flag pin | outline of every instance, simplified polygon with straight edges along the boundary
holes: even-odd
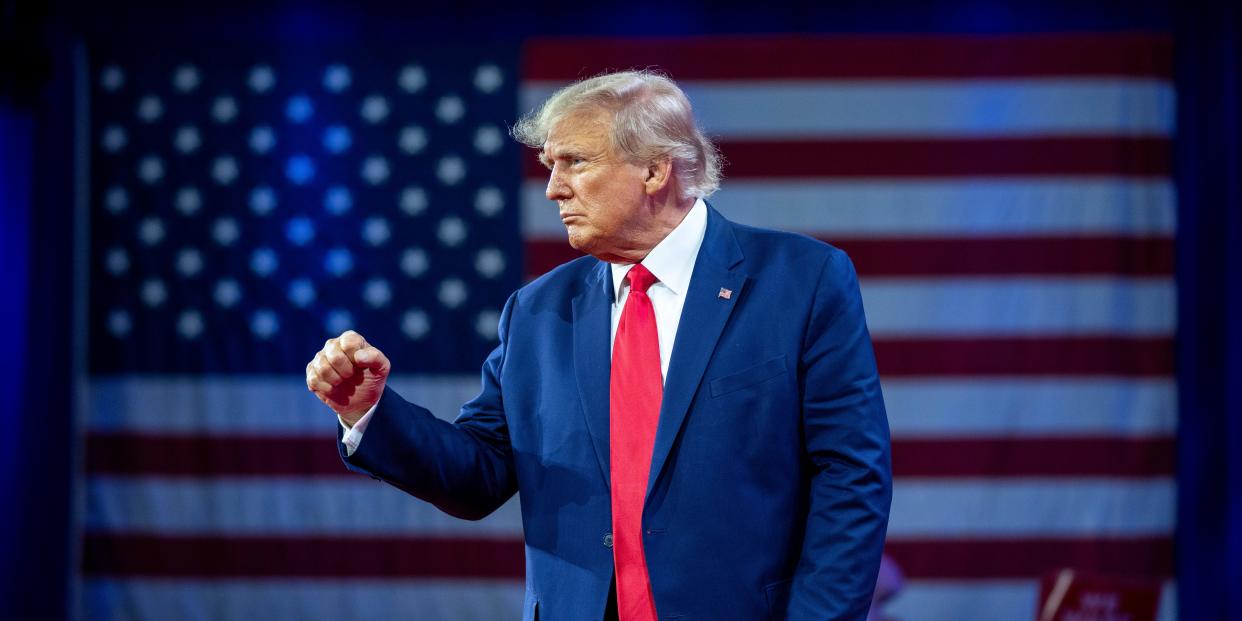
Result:
[[[719,298],[727,300],[731,299],[732,293],[730,289],[725,288],[721,288],[718,293]]]

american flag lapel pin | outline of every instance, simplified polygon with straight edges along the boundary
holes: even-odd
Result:
[[[732,293],[731,289],[721,287],[718,293],[718,298],[727,300],[731,299]]]

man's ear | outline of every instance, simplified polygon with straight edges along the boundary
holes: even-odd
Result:
[[[655,195],[662,191],[667,187],[671,180],[673,169],[671,157],[663,157],[650,163],[646,169],[646,176],[644,181],[645,191],[646,195]]]

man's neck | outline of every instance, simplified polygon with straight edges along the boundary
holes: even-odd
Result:
[[[597,257],[607,262],[631,264],[640,262],[662,241],[681,224],[696,202],[696,198],[679,199],[670,197],[670,200],[652,204],[654,226],[637,234],[631,247],[619,250],[615,255]]]

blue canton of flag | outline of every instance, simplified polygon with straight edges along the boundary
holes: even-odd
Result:
[[[138,55],[124,51],[96,50],[92,72],[92,166],[90,362],[92,373],[298,373],[324,340],[352,327],[385,350],[401,372],[452,373],[475,370],[495,344],[498,317],[507,295],[521,284],[523,269],[517,191],[520,181],[519,146],[505,134],[517,111],[516,49],[477,47],[431,51],[350,49],[339,51]]]

